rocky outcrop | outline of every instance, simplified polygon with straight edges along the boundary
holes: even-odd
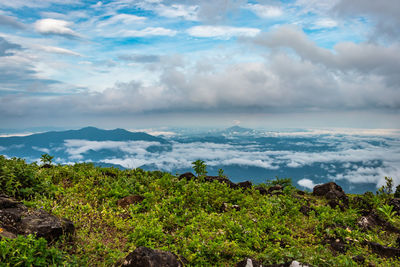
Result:
[[[391,199],[388,204],[392,206],[393,206],[393,211],[396,211],[398,216],[399,214],[400,216],[400,198],[393,198],[395,199]]]
[[[332,207],[336,207],[334,206],[340,205],[340,202],[347,206],[348,204],[348,197],[340,186],[333,182],[329,182],[324,184],[315,186],[313,189],[313,195],[318,196],[322,196],[329,200],[329,205]]]
[[[400,233],[400,229],[397,229],[399,228],[393,226],[390,222],[383,220],[378,214],[373,211],[371,213],[366,216],[362,216],[358,221],[357,223],[360,228],[364,230],[370,230],[376,227],[378,227],[382,228],[387,231],[396,233]]]
[[[144,199],[144,197],[139,195],[131,195],[129,196],[128,196],[118,200],[117,203],[117,205],[123,208],[124,208],[132,204],[139,203],[141,203]]]
[[[372,251],[380,256],[387,257],[400,257],[400,250],[399,248],[391,247],[384,246],[378,243],[372,242],[367,242],[368,246],[370,247]]]
[[[185,172],[187,173],[181,174],[178,178],[179,180],[184,179],[191,180],[197,177],[192,173],[190,172]]]
[[[158,250],[154,250],[146,247],[138,247],[131,253],[126,257],[122,265],[126,267],[157,267],[161,266],[166,267],[178,267],[183,266],[187,262],[184,258],[176,256],[175,254],[170,252]]]
[[[30,211],[23,204],[12,199],[4,195],[0,195],[0,226],[3,230],[0,234],[1,236],[6,237],[13,238],[20,234],[23,235],[34,234],[38,237],[42,237],[50,241],[58,239],[62,234],[72,234],[75,228],[72,222],[66,219],[60,219],[43,210]]]

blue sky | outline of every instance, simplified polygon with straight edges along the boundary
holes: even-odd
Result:
[[[20,128],[44,126],[73,127],[92,125],[103,127],[210,126],[228,126],[239,121],[245,126],[290,128],[295,127],[332,127],[399,128],[400,86],[400,5],[398,0],[373,1],[369,0],[322,0],[262,1],[222,0],[206,1],[128,0],[106,1],[54,0],[0,0],[0,128]]]

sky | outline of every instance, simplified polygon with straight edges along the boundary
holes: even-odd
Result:
[[[90,125],[107,128],[119,127],[126,128],[173,126],[228,126],[239,124],[249,127],[289,128],[310,127],[400,128],[400,2],[396,0],[283,0],[279,1],[209,0],[151,0],[141,1],[127,0],[105,1],[61,0],[0,0],[0,128],[55,127],[78,127]]]

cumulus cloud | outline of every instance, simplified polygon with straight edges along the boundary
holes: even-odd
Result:
[[[72,27],[72,23],[64,20],[52,19],[42,19],[37,21],[36,21],[34,25],[36,31],[42,34],[47,35],[58,35],[70,38],[79,38],[82,36],[70,28],[71,25]]]
[[[257,35],[260,31],[260,30],[255,28],[241,27],[219,26],[204,25],[200,26],[195,26],[187,30],[187,33],[192,36],[197,37],[210,37],[224,39],[229,39],[233,37],[240,36],[253,37]]]
[[[400,32],[400,6],[397,0],[376,1],[370,0],[357,0],[349,1],[341,0],[336,3],[336,5],[332,8],[332,12],[341,16],[346,17],[362,16],[371,19],[375,25],[375,29],[371,35],[371,39],[375,39],[381,37],[386,38],[390,40],[399,40]]]
[[[315,186],[314,182],[312,180],[308,179],[304,178],[306,179],[302,179],[297,182],[298,184],[299,185],[308,189],[312,190]]]

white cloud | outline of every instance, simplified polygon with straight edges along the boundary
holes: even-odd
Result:
[[[175,4],[170,5],[172,6],[160,5],[158,5],[154,10],[161,16],[167,17],[170,18],[182,18],[186,20],[190,20],[194,21],[198,20],[198,19],[197,15],[199,7],[197,5],[191,6]]]
[[[314,24],[314,28],[334,28],[338,26],[338,22],[334,20],[326,18],[327,19],[321,19],[317,20]]]
[[[248,4],[245,8],[249,9],[250,10],[256,14],[258,16],[262,18],[271,18],[278,17],[283,15],[283,12],[281,8],[276,6],[263,5],[257,4]]]
[[[59,35],[69,37],[82,37],[78,33],[69,28],[72,24],[73,23],[64,20],[52,19],[43,19],[36,21],[34,25],[35,26],[35,30],[42,34],[49,35]]]
[[[311,180],[309,179],[302,179],[300,180],[296,183],[299,183],[297,184],[308,189],[312,189],[311,190],[315,187],[316,183],[315,185],[314,182]]]
[[[156,36],[175,36],[177,33],[177,31],[160,27],[148,27],[141,30],[125,30],[121,31],[114,35],[116,37],[120,36],[121,37],[137,37]]]
[[[260,29],[254,28],[242,27],[220,26],[216,26],[207,25],[203,26],[195,26],[187,30],[188,34],[195,37],[208,37],[224,39],[229,39],[233,37],[242,36],[249,37],[253,37],[260,33]]]
[[[140,23],[147,19],[148,18],[144,17],[128,14],[118,14],[111,17],[106,20],[102,21],[99,22],[97,26],[99,27],[103,27],[111,25],[118,24],[130,25]]]
[[[38,46],[39,49],[49,53],[64,54],[73,56],[82,57],[82,55],[76,52],[72,51],[71,50],[59,47],[51,46]]]

